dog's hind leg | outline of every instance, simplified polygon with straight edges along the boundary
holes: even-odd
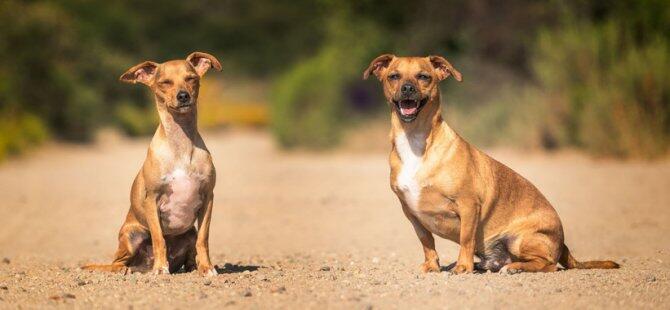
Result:
[[[500,271],[502,273],[509,273],[509,274],[521,272],[552,272],[557,270],[557,265],[545,259],[541,258],[534,258],[527,261],[519,262],[514,262],[504,266]]]
[[[81,269],[85,270],[113,272],[128,273],[132,261],[138,261],[134,259],[138,249],[149,236],[148,232],[139,225],[137,224],[124,224],[119,233],[119,244],[112,263],[110,264],[90,264],[82,266]]]
[[[557,242],[553,241],[551,237],[542,233],[532,233],[519,239],[519,244],[518,251],[511,250],[511,253],[515,258],[513,262],[504,266],[500,271],[502,273],[534,272],[552,272],[557,270],[557,255],[558,257]]]

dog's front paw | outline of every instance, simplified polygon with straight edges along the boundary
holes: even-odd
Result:
[[[452,269],[452,273],[455,274],[459,274],[472,273],[474,270],[474,265],[467,266],[467,265],[462,264],[458,264]]]
[[[440,266],[438,262],[436,261],[426,261],[420,265],[420,271],[423,273],[436,272],[440,272]]]
[[[166,266],[154,266],[152,270],[153,273],[157,275],[164,274],[170,274],[169,268]]]
[[[210,265],[202,265],[198,267],[198,271],[201,276],[208,277],[219,275],[215,267]]]

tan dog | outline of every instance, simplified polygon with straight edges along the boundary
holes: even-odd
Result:
[[[435,250],[433,234],[460,243],[460,251],[453,273],[473,272],[475,254],[481,259],[478,267],[485,270],[508,272],[547,272],[557,270],[557,262],[567,268],[619,268],[613,261],[577,262],[565,246],[562,225],[557,213],[547,200],[531,183],[509,168],[486,155],[465,141],[444,122],[441,116],[439,82],[452,75],[458,81],[462,80],[461,74],[445,59],[439,56],[419,57],[398,57],[387,54],[375,58],[364,73],[364,80],[372,73],[382,82],[385,95],[391,107],[391,128],[392,148],[390,156],[391,186],[401,202],[403,211],[412,224],[423,246],[426,261],[420,266],[423,272],[440,272],[438,256]]]
[[[221,71],[221,64],[214,56],[195,51],[184,60],[174,60],[159,64],[148,60],[131,68],[120,77],[121,81],[131,83],[139,82],[149,86],[155,95],[156,106],[160,119],[160,123],[153,137],[144,163],[133,183],[130,197],[131,205],[125,221],[119,232],[119,245],[113,262],[109,265],[86,265],[82,269],[118,272],[153,270],[156,274],[176,272],[184,267],[186,271],[198,270],[201,275],[216,275],[217,271],[210,261],[208,240],[213,201],[213,190],[216,178],[211,156],[197,129],[197,103],[200,80],[210,67]],[[194,226],[197,218],[197,231]]]

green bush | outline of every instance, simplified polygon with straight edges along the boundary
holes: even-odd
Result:
[[[547,31],[540,34],[534,64],[534,68],[541,87],[553,101],[537,98],[546,105],[558,105],[559,117],[564,125],[551,133],[561,145],[582,147],[595,154],[622,157],[654,157],[666,154],[670,135],[670,47],[668,40],[660,36],[648,42],[637,42],[620,21],[610,21],[601,25],[582,23],[571,23],[560,31]]]
[[[452,125],[465,137],[477,145],[485,146],[498,145],[512,146],[520,148],[556,148],[556,142],[554,137],[548,135],[549,132],[556,132],[555,128],[561,125],[553,118],[549,106],[542,101],[537,100],[545,95],[537,89],[529,87],[520,87],[508,86],[501,89],[495,89],[490,92],[497,94],[494,99],[488,99],[487,103],[475,105],[470,102],[447,107],[445,115],[448,121]]]
[[[95,129],[101,124],[109,120],[115,105],[122,98],[129,98],[133,96],[132,91],[117,87],[116,74],[131,65],[117,55],[108,50],[100,38],[87,31],[86,21],[78,16],[71,6],[81,2],[41,1],[23,1],[10,0],[0,2],[0,111],[13,111],[16,117],[29,119],[33,123],[37,121],[54,136],[68,140],[89,141],[94,135]],[[31,130],[31,126],[25,127],[22,119],[16,119],[12,130]],[[27,132],[16,136],[32,137],[33,133]]]
[[[41,143],[48,138],[48,134],[47,129],[40,119],[33,115],[28,114],[18,115],[11,115],[11,113],[1,113],[4,115],[0,119],[0,159],[4,159],[6,156],[20,153],[33,146]]]
[[[345,96],[347,86],[354,81],[358,81],[365,66],[374,53],[373,49],[378,46],[380,36],[373,25],[364,21],[352,22],[352,17],[344,10],[330,20],[327,42],[316,55],[296,65],[277,79],[271,99],[271,128],[281,146],[287,148],[299,146],[314,148],[323,148],[333,146],[339,142],[342,127],[348,115],[345,110],[349,105]]]
[[[278,80],[272,100],[273,102],[271,113],[273,131],[280,144],[285,147],[292,147],[300,145],[315,147],[327,147],[339,141],[339,126],[342,115],[340,110],[341,100],[342,77],[332,73],[332,69],[336,67],[336,57],[333,50],[323,52],[318,56],[298,65]]]
[[[507,85],[489,89],[495,96],[484,99],[485,104],[458,104],[448,110],[447,116],[466,137],[482,145],[500,145],[543,148],[570,147],[583,149],[595,155],[628,158],[652,158],[667,155],[670,144],[670,38],[658,32],[654,36],[652,32],[645,33],[644,39],[636,38],[634,28],[627,24],[625,20],[611,19],[598,23],[568,18],[560,28],[541,30],[532,50],[531,68],[536,82]]]
[[[128,102],[124,102],[117,107],[115,117],[118,125],[125,134],[132,136],[146,135],[154,132],[158,124],[157,114],[154,107],[138,107]]]

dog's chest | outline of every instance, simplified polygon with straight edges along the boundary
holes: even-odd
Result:
[[[165,190],[159,201],[159,208],[162,227],[164,235],[177,235],[185,232],[192,227],[195,221],[198,210],[202,207],[203,197],[201,189],[205,178],[201,173],[190,171],[185,168],[176,168],[161,178]]]
[[[440,193],[437,188],[444,185],[444,174],[441,181],[427,176],[436,174],[426,172],[434,168],[425,158],[425,136],[408,136],[400,134],[396,136],[395,143],[396,151],[402,163],[396,176],[394,189],[412,214],[421,222],[426,229],[444,238],[452,240],[457,240],[460,223],[449,200]]]
[[[401,133],[396,136],[395,143],[397,153],[400,158],[402,165],[399,172],[396,176],[396,182],[397,190],[401,192],[405,202],[410,209],[414,211],[418,211],[422,188],[417,178],[417,174],[422,166],[422,160],[425,147],[425,139],[420,136],[414,136]]]

